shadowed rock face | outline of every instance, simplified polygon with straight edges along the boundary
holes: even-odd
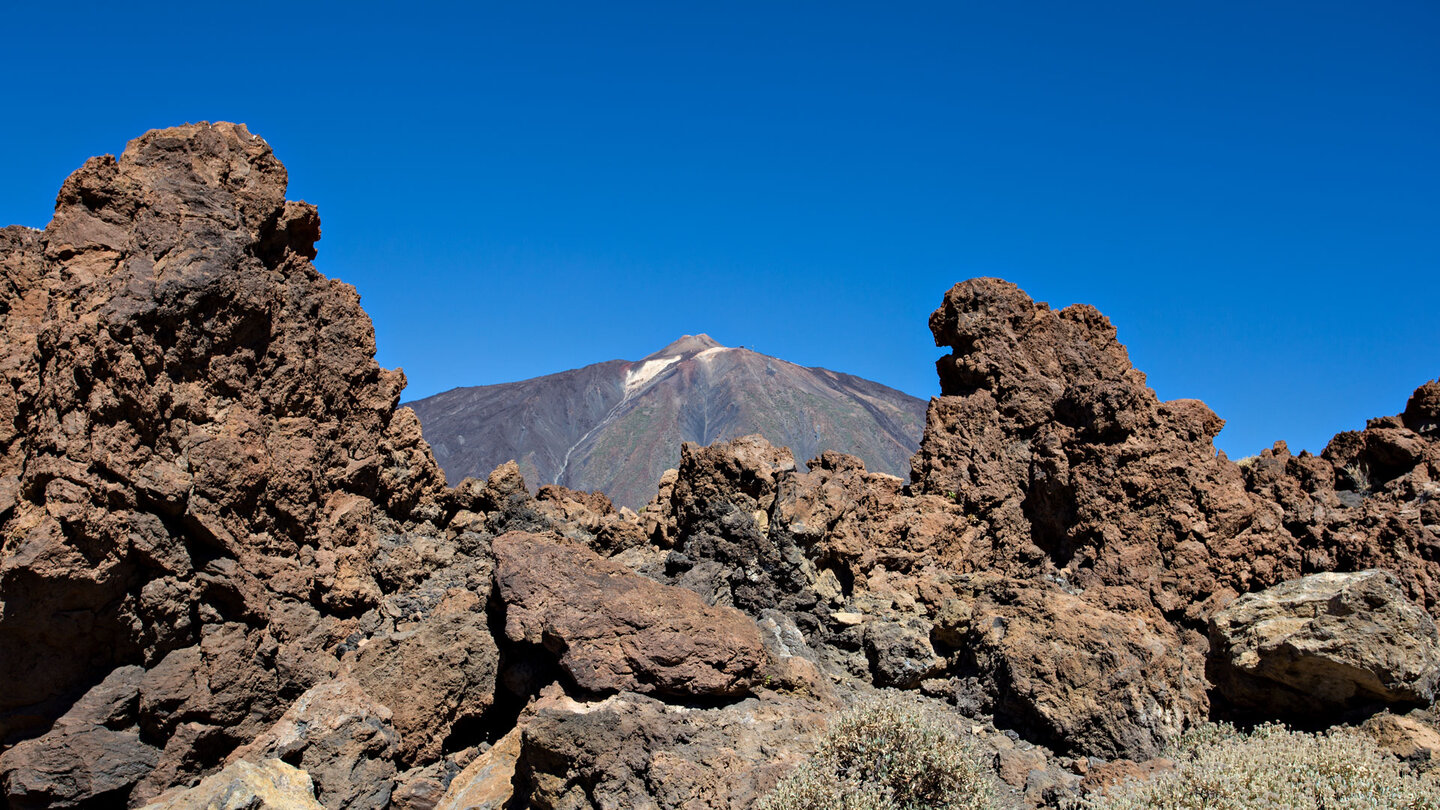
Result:
[[[704,334],[684,337],[639,362],[613,361],[519,382],[456,389],[411,403],[423,424],[426,437],[451,480],[480,475],[513,458],[531,486],[555,483],[576,489],[603,491],[619,505],[636,509],[653,497],[662,472],[677,465],[682,442],[705,445],[755,432],[807,459],[829,449],[857,455],[876,470],[901,474],[918,445],[925,405],[921,400],[864,379],[819,368],[807,368],[746,349],[724,347]]]

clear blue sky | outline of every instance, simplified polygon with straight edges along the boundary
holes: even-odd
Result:
[[[0,114],[0,222],[44,226],[62,179],[92,154],[114,152],[146,129],[197,120],[240,120],[269,141],[291,172],[291,196],[318,204],[324,227],[317,266],[359,288],[376,327],[381,363],[406,369],[411,399],[457,386],[518,379],[616,357],[638,359],[683,333],[707,332],[722,342],[869,377],[926,398],[938,391],[926,318],[951,284],[975,275],[1001,275],[1053,305],[1092,302],[1115,321],[1134,361],[1163,398],[1200,397],[1230,422],[1218,443],[1235,458],[1282,439],[1317,452],[1334,432],[1401,409],[1410,390],[1440,371],[1440,2],[1138,2],[750,3],[184,3],[133,11],[125,5],[17,4],[7,9],[0,72],[9,81]]]

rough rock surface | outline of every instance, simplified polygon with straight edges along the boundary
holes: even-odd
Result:
[[[329,810],[378,809],[388,806],[391,782],[396,770],[394,760],[399,738],[391,723],[391,712],[349,679],[339,679],[311,688],[294,703],[273,727],[230,755],[231,761],[246,760],[259,764],[276,759],[297,765],[312,778],[321,804]]]
[[[975,279],[952,287],[929,322],[937,344],[953,351],[937,362],[943,396],[932,401],[925,437],[912,471],[917,490],[952,497],[979,521],[990,544],[984,565],[1011,575],[1061,577],[1098,603],[1121,607],[1144,597],[1169,617],[1199,626],[1212,610],[1237,595],[1299,575],[1302,558],[1281,525],[1279,509],[1248,492],[1239,468],[1217,454],[1212,443],[1224,422],[1198,400],[1159,401],[1116,338],[1116,329],[1093,307],[1078,304],[1056,312],[1032,300],[1012,284],[995,279]]]
[[[1158,756],[1168,741],[1207,718],[1208,708],[1203,658],[1181,645],[1174,630],[1140,608],[1128,615],[1103,610],[1057,588],[982,575],[958,586],[959,596],[944,603],[936,619],[936,633],[967,658],[973,656],[976,669],[997,686],[995,713],[1016,722],[1029,738],[1041,740],[1061,750],[1139,759]]]
[[[87,799],[120,794],[150,773],[158,761],[159,751],[142,740],[138,732],[131,727],[138,705],[141,668],[132,666],[117,669],[62,716],[46,736],[21,742],[0,756],[0,782],[12,808],[72,807]]]
[[[510,641],[543,646],[559,657],[559,664],[580,689],[593,693],[628,691],[680,697],[728,697],[746,695],[762,677],[768,660],[755,624],[737,610],[705,605],[694,593],[656,583],[583,548],[513,531],[493,540],[498,591],[506,605],[505,632]]]
[[[101,726],[117,735],[105,747],[135,765],[126,769],[88,753],[62,791],[71,799],[141,800],[217,768],[229,752],[269,728],[298,696],[338,672],[341,643],[363,629],[383,597],[408,584],[385,580],[384,566],[397,570],[386,541],[414,530],[438,535],[450,501],[412,413],[395,408],[404,377],[375,365],[373,332],[353,287],[322,277],[310,263],[320,224],[313,206],[284,200],[286,173],[266,143],[240,126],[200,124],[151,132],[131,143],[120,158],[94,158],[67,180],[57,199],[55,217],[43,232],[8,227],[0,240],[0,591],[0,748],[42,734],[28,746],[82,752],[101,732],[78,736],[58,718],[103,698],[109,674],[139,667],[133,700]],[[37,787],[22,769],[11,774],[9,802]],[[26,752],[17,746],[4,755],[12,765]]]
[[[1314,684],[1272,679],[1342,670],[1355,688],[1311,719],[1339,723],[1357,700],[1431,701],[1434,625],[1415,604],[1436,612],[1440,483],[1440,382],[1421,386],[1401,414],[1337,437],[1319,458],[1276,448],[1237,466],[1212,449],[1219,420],[1198,402],[1158,402],[1100,314],[1079,305],[1055,313],[1004,282],[979,278],[951,289],[931,325],[950,349],[911,482],[868,471],[858,458],[826,452],[801,471],[790,454],[752,436],[683,452],[640,516],[594,495],[551,486],[534,498],[515,463],[446,490],[411,412],[395,407],[404,378],[375,365],[372,331],[353,290],[311,267],[319,221],[311,207],[283,200],[285,173],[262,140],[220,123],[149,132],[116,158],[93,159],[66,182],[47,230],[0,229],[0,684],[0,807],[141,806],[153,801],[318,806],[426,808],[467,793],[534,807],[747,807],[807,752],[834,711],[890,687],[969,720],[1017,802],[1058,804],[1082,783],[1147,768],[1113,758],[1144,759],[1208,710],[1255,717]],[[1318,602],[1282,632],[1246,636],[1239,629],[1278,624],[1234,618],[1311,584],[1303,574],[1385,568]],[[1419,758],[1433,721],[1374,722],[1375,732]]]
[[[1282,441],[1244,466],[1248,487],[1283,508],[1283,523],[1304,550],[1306,571],[1382,569],[1395,573],[1408,597],[1440,617],[1440,426],[1440,381],[1432,381],[1418,387],[1399,416],[1372,419],[1364,431],[1338,433],[1320,456],[1292,455]]]
[[[451,587],[426,614],[413,613],[392,632],[377,633],[353,654],[351,670],[357,682],[394,714],[394,726],[400,735],[396,756],[404,765],[434,760],[441,752],[442,744],[457,722],[483,715],[492,704],[499,664],[498,650],[489,629],[485,601],[471,589]]]
[[[669,504],[656,504],[667,517],[657,524],[657,536],[672,547],[662,568],[676,582],[718,603],[735,603],[760,619],[775,608],[797,628],[824,667],[881,687],[917,688],[984,712],[1061,752],[1146,758],[1156,755],[1168,740],[1208,715],[1202,636],[1175,628],[1138,590],[1102,591],[1098,601],[1065,590],[1065,579],[1037,566],[1028,578],[975,577],[993,549],[982,529],[952,498],[907,494],[901,480],[867,472],[858,459],[831,453],[810,462],[810,472],[796,472],[787,454],[753,436],[727,443],[686,449]]]
[[[1393,574],[1373,571],[1315,574],[1237,599],[1211,619],[1211,676],[1219,690],[1235,705],[1282,717],[1312,717],[1318,711],[1373,705],[1427,705],[1434,700],[1440,681],[1440,632],[1425,610],[1406,599]]]
[[[313,796],[312,782],[305,772],[276,759],[270,759],[258,764],[240,761],[205,779],[192,789],[167,794],[156,802],[145,806],[145,810],[324,810]]]
[[[539,711],[524,727],[516,779],[532,806],[551,808],[740,808],[752,807],[788,770],[802,760],[809,743],[826,719],[813,703],[753,698],[719,709],[704,710],[668,705],[658,700],[634,694],[618,694],[592,704],[562,699]]]
[[[451,782],[448,788],[435,806],[435,810],[502,810],[514,795],[514,777],[520,752],[522,730],[517,726],[466,766]]]

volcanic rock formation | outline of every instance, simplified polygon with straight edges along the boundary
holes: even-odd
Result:
[[[284,199],[285,173],[265,143],[235,124],[201,124],[146,133],[117,158],[92,159],[66,182],[47,230],[0,229],[0,684],[0,807],[194,807],[232,799],[253,806],[394,807],[749,808],[809,753],[834,711],[892,689],[967,726],[1010,802],[1050,806],[1110,779],[1165,770],[1155,756],[1180,732],[1214,715],[1260,720],[1292,708],[1295,689],[1332,690],[1337,706],[1316,706],[1312,723],[1359,722],[1417,763],[1436,737],[1431,714],[1386,714],[1384,703],[1434,700],[1440,538],[1440,381],[1422,385],[1401,414],[1337,437],[1320,457],[1275,448],[1240,466],[1213,450],[1221,421],[1198,401],[1159,402],[1101,314],[1084,305],[1054,311],[1001,280],[975,279],[955,286],[932,318],[942,383],[908,482],[833,451],[806,464],[758,436],[684,447],[643,513],[552,483],[532,494],[515,462],[447,489],[411,410],[396,407],[404,377],[375,365],[373,332],[352,288],[319,275],[311,264],[320,223],[313,207]]]
[[[485,474],[507,460],[516,460],[527,482],[605,492],[617,505],[637,509],[653,497],[662,472],[677,465],[681,442],[710,443],[756,432],[808,459],[827,449],[855,454],[879,472],[905,473],[921,435],[925,402],[863,378],[824,369],[803,367],[747,349],[724,347],[706,335],[686,335],[639,362],[612,361],[519,382],[456,389],[410,403],[421,420],[425,436],[451,481]]]

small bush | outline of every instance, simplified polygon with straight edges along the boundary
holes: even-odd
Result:
[[[815,755],[776,787],[758,806],[758,810],[983,810],[992,806],[991,776],[972,744],[943,713],[897,698],[886,698],[854,708],[839,717],[823,737]]]
[[[1246,735],[1227,725],[1208,724],[1182,737],[1168,754],[1176,760],[1177,768],[1142,782],[1134,781],[1110,788],[1109,795],[1086,798],[1074,806],[1088,810],[1250,810],[1255,807],[1294,810],[1440,810],[1440,783],[1434,776],[1418,777],[1367,737],[1346,729],[1323,734],[1298,733],[1277,725],[1263,725]]]

